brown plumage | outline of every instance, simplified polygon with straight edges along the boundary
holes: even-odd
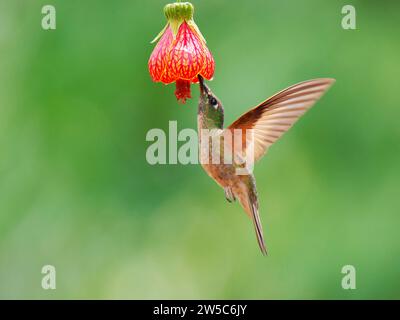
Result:
[[[292,86],[274,95],[240,117],[227,128],[223,130],[224,113],[222,104],[206,85],[200,76],[200,98],[198,116],[198,122],[200,153],[200,161],[205,171],[224,189],[227,200],[231,202],[237,199],[253,222],[259,246],[263,254],[267,253],[261,224],[255,178],[252,172],[252,164],[260,160],[272,144],[278,140],[326,91],[334,83],[334,79],[325,78],[306,81]],[[210,139],[221,140],[220,145],[215,148],[209,146]],[[206,130],[211,130],[210,138],[205,139],[202,133]],[[226,154],[232,154],[232,162],[227,161]],[[251,162],[246,162],[251,154]],[[218,163],[214,159],[223,160]],[[239,139],[234,138],[239,134]]]

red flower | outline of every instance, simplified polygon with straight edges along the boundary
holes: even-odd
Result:
[[[193,19],[193,15],[194,7],[189,3],[174,3],[166,6],[164,11],[168,20],[167,26],[164,29],[154,41],[159,40],[151,55],[148,63],[149,71],[153,81],[167,84],[175,82],[176,86],[175,95],[180,102],[185,103],[187,98],[191,98],[190,85],[198,82],[198,74],[211,81],[214,73],[215,65],[213,57],[206,45],[206,42],[199,30]]]

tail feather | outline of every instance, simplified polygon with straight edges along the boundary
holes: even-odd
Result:
[[[262,225],[259,214],[258,209],[258,204],[256,203],[251,203],[250,196],[248,202],[250,209],[251,207],[251,214],[256,234],[258,243],[261,251],[263,255],[267,255],[267,250],[265,244],[263,233]]]
[[[244,182],[241,187],[235,195],[238,199],[244,209],[251,219],[252,219],[257,239],[258,244],[263,255],[267,255],[267,251],[264,239],[263,232],[262,224],[260,219],[257,193],[254,178],[250,176],[245,177],[250,179]]]

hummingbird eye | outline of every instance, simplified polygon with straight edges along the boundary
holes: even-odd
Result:
[[[218,105],[218,101],[212,96],[209,97],[209,102],[212,106],[216,108]]]

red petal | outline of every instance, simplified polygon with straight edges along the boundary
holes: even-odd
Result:
[[[209,49],[205,46],[206,58],[204,69],[202,70],[201,75],[208,80],[210,80],[213,78],[215,69],[215,61]]]
[[[198,77],[197,76],[195,77],[192,79],[191,78],[191,83],[198,83],[199,81]]]
[[[186,99],[187,99],[191,98],[190,81],[182,80],[177,80],[176,83],[176,88],[175,95],[178,101],[184,104],[186,103]]]
[[[154,49],[152,53],[148,62],[148,66],[150,74],[152,78],[155,82],[161,81],[165,83],[169,83],[174,81],[174,79],[171,79],[165,76],[164,75],[166,67],[166,56],[167,52],[171,45],[173,40],[173,36],[172,31],[170,26],[168,26],[161,38]]]
[[[205,52],[203,43],[200,39],[196,32],[191,29],[186,22],[182,22],[175,40],[172,44],[171,49],[168,53],[167,60],[167,67],[171,77],[175,77],[186,80],[190,80],[197,76],[204,68],[205,58]]]

